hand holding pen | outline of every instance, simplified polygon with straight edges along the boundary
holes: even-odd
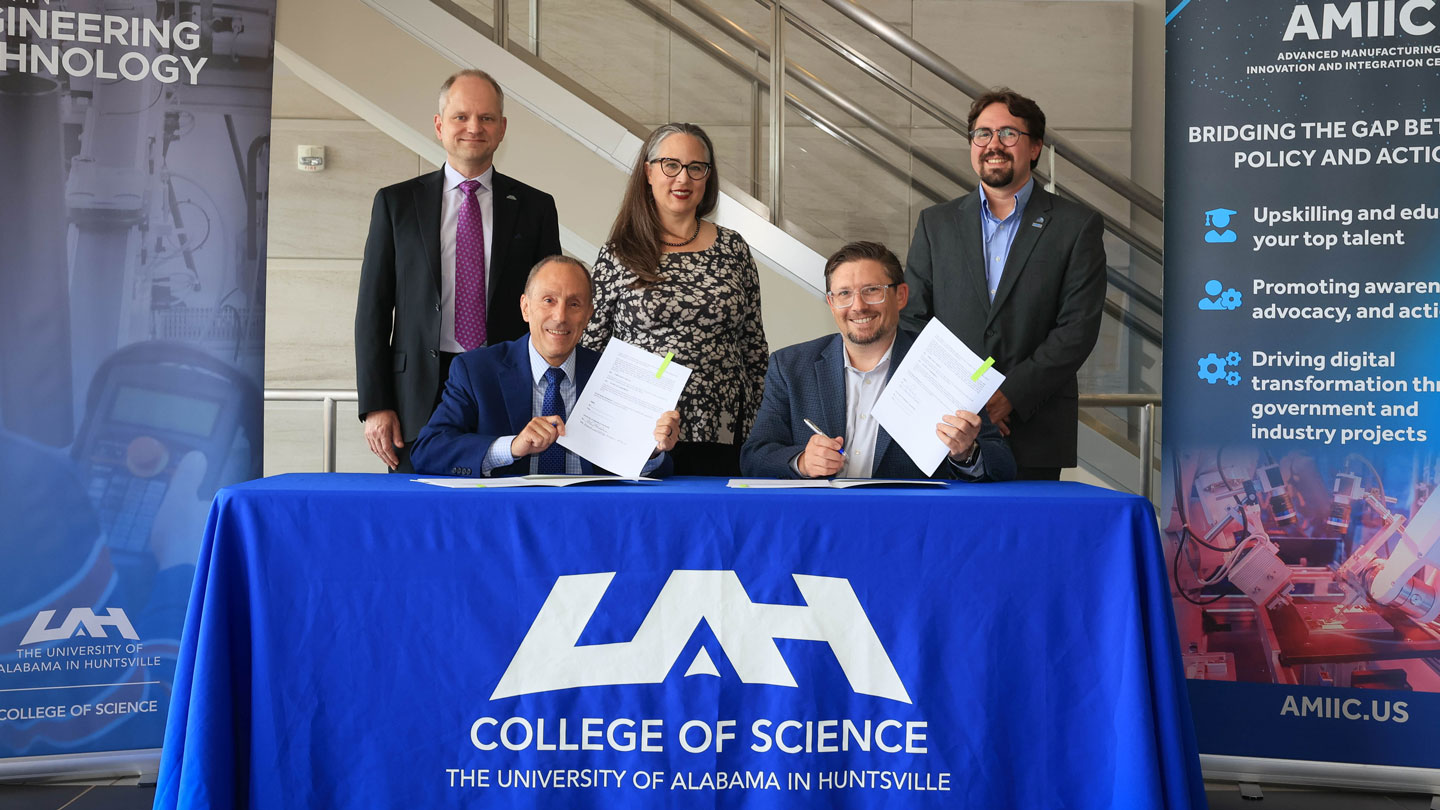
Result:
[[[837,474],[844,466],[844,452],[842,448],[844,437],[829,438],[813,421],[807,418],[803,421],[814,433],[796,463],[801,475],[809,478],[828,477]]]

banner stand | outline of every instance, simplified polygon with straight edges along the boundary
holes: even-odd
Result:
[[[1233,782],[1251,782],[1373,791],[1427,793],[1440,798],[1440,772],[1431,769],[1381,765],[1260,758],[1202,754],[1200,758],[1205,780],[1210,781]]]
[[[23,782],[27,783],[112,778],[140,775],[143,782],[153,779],[158,772],[161,748],[139,750],[27,757],[0,759],[0,782]]]

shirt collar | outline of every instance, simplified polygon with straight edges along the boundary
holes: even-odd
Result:
[[[493,164],[477,177],[467,178],[462,175],[452,166],[447,161],[444,165],[445,187],[446,192],[453,191],[463,182],[469,179],[474,179],[480,182],[481,190],[489,191],[493,188],[492,184],[494,171]]]
[[[543,381],[545,372],[551,366],[538,352],[527,335],[526,342],[529,357],[533,381],[537,386]],[[575,381],[576,351],[574,349],[560,366],[565,374],[565,378],[573,383]]]
[[[892,336],[891,343],[882,357],[870,371],[862,372],[855,368],[851,361],[848,351],[845,347],[842,340],[842,351],[843,367],[848,371],[864,375],[879,371],[883,372],[887,370],[894,348],[894,342],[898,334],[898,329],[896,335]]]
[[[981,191],[981,201],[982,215],[994,222],[1001,222],[1022,216],[1023,212],[1034,189],[1035,181],[1033,175],[1015,195],[1015,205],[1010,215],[1004,220],[996,219],[991,212],[987,196]]]

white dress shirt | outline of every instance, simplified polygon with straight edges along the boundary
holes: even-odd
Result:
[[[460,208],[465,194],[458,186],[468,178],[480,181],[480,187],[475,190],[481,213],[484,233],[487,313],[493,291],[491,268],[494,211],[493,188],[493,165],[478,177],[465,178],[447,162],[444,166],[445,185],[442,195],[441,230],[441,312],[442,316],[440,350],[452,353],[459,353],[465,351],[455,338],[456,232]]]

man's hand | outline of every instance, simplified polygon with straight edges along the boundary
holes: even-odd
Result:
[[[936,428],[936,434],[946,446],[950,457],[958,461],[969,456],[973,448],[982,424],[980,416],[975,413],[961,410],[950,414],[945,414]]]
[[[404,445],[399,417],[395,410],[370,411],[365,415],[364,422],[365,437],[371,451],[391,469],[398,468],[399,460],[395,449]]]
[[[1013,407],[1009,400],[1001,391],[997,390],[989,399],[986,406],[987,412],[991,422],[996,426],[1002,436],[1008,436],[1010,432],[1008,421],[1013,411]]]
[[[844,458],[840,451],[845,437],[830,438],[816,434],[812,435],[797,462],[797,466],[802,476],[809,478],[827,477],[837,474],[844,464]]]
[[[680,420],[678,411],[672,410],[663,413],[657,421],[654,433],[656,444],[656,449],[652,457],[670,450],[674,448],[678,440]]]
[[[533,417],[511,443],[511,456],[517,459],[530,455],[542,452],[547,449],[561,436],[565,434],[564,420],[558,415]]]

